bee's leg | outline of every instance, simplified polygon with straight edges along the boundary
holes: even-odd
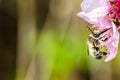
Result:
[[[103,35],[105,36],[99,37],[99,40],[102,40],[106,38],[107,34]]]
[[[106,32],[112,28],[109,28],[105,30],[100,33],[100,35]]]
[[[104,39],[102,41],[106,42],[111,36],[109,36]]]
[[[93,48],[97,51],[99,51],[99,47],[95,47]]]
[[[103,55],[107,55],[107,52],[103,52]]]
[[[107,34],[105,35],[104,36],[99,38],[99,40],[104,41],[104,42],[108,40],[111,36],[107,36]]]
[[[89,49],[87,45],[87,52],[89,56]]]
[[[108,34],[108,30],[109,32],[111,28],[109,28],[105,30],[100,33],[99,39],[107,37],[108,36],[107,32]]]

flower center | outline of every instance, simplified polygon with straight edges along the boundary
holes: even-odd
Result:
[[[115,1],[111,0],[108,2],[110,2],[110,6],[109,13],[107,14],[111,21],[112,20],[116,26],[120,26],[120,0],[113,0]]]

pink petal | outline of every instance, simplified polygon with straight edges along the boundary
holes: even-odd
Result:
[[[108,3],[107,4],[108,0],[83,0],[82,4],[81,2],[81,7],[83,11],[83,12],[87,13],[90,12],[96,8],[98,8],[102,6],[106,6]]]
[[[110,42],[106,45],[108,50],[109,55],[108,53],[106,60],[105,58],[105,62],[107,62],[113,59],[113,57],[114,59],[117,54],[118,47],[119,39],[119,32],[117,30],[115,25],[113,23],[113,35],[110,40]]]
[[[107,29],[113,26],[112,25],[112,24],[110,20],[108,19],[110,18],[104,17],[99,17],[98,19],[99,25],[96,26],[99,26],[100,31],[101,30]]]
[[[83,11],[77,14],[77,15],[85,20],[91,24],[95,24],[99,23],[98,20],[99,17],[103,17],[106,16],[107,12],[108,14],[107,10],[108,12],[108,7],[106,6],[107,7],[103,7],[97,8],[88,13],[83,12]]]

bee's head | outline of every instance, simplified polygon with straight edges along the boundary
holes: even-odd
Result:
[[[102,59],[102,56],[98,54],[94,57],[97,59]]]
[[[112,28],[109,28],[105,30],[101,31],[98,29],[91,29],[88,25],[88,29],[92,32],[92,35],[96,38],[97,38],[102,34]]]
[[[98,38],[101,34],[102,33],[98,30],[94,30],[92,33],[95,38]]]
[[[97,51],[94,53],[94,57],[97,59],[102,59],[102,56],[100,52],[98,51]]]
[[[101,33],[100,30],[96,29],[92,30],[89,26],[88,28],[91,32],[93,36],[93,37],[98,38],[99,37]]]

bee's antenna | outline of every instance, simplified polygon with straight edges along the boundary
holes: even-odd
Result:
[[[92,29],[88,26],[86,27],[93,33],[94,33]]]

